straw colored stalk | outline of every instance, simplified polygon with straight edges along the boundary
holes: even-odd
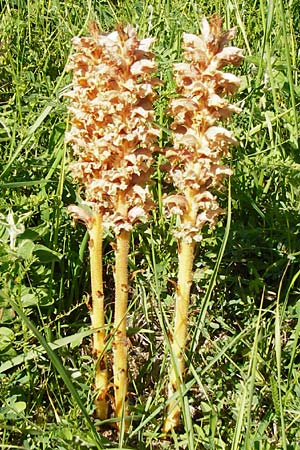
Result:
[[[107,390],[108,382],[108,375],[105,351],[106,347],[105,338],[105,321],[104,302],[103,281],[102,254],[103,218],[101,212],[96,212],[92,213],[75,205],[68,206],[68,211],[75,219],[85,223],[90,237],[89,243],[90,263],[91,280],[92,302],[92,306],[90,315],[92,327],[94,331],[93,336],[93,355],[96,361],[95,372],[95,389],[97,393],[95,401],[96,415],[99,419],[106,419],[108,414]]]
[[[114,341],[113,346],[114,359],[113,363],[115,402],[115,414],[119,420],[118,425],[128,428],[127,387],[127,350],[126,319],[128,296],[128,257],[130,233],[134,224],[147,216],[152,204],[148,188],[153,162],[152,153],[155,148],[154,143],[160,133],[152,124],[154,113],[152,104],[155,97],[153,85],[157,81],[151,76],[156,67],[150,48],[154,40],[150,38],[139,40],[135,30],[128,26],[124,28],[120,26],[116,31],[107,35],[101,35],[95,27],[92,37],[73,38],[73,42],[76,52],[71,58],[69,67],[73,72],[73,88],[68,94],[71,100],[69,110],[72,117],[70,130],[66,138],[73,148],[74,156],[78,160],[71,165],[72,175],[84,186],[85,198],[84,203],[102,217],[103,225],[112,228],[116,236]],[[94,305],[102,296],[103,289],[99,288],[94,294],[92,317],[103,314]],[[98,262],[101,249],[94,242],[100,231],[100,217],[98,232],[93,233],[91,251],[98,252]],[[102,387],[101,398],[105,396],[105,386]]]
[[[115,306],[114,327],[115,331],[114,348],[114,375],[115,397],[115,407],[117,417],[125,417],[125,429],[128,428],[129,422],[126,416],[128,416],[127,393],[128,386],[127,375],[127,344],[126,319],[128,303],[128,259],[130,231],[122,228],[116,238],[116,246],[115,255],[116,259],[115,266]],[[118,212],[124,216],[126,213],[125,209],[127,208],[126,200],[122,194],[119,198]]]
[[[201,24],[201,36],[183,33],[184,56],[187,62],[175,64],[174,71],[177,87],[178,97],[171,101],[169,113],[175,118],[172,125],[173,133],[173,147],[165,151],[169,162],[168,178],[178,192],[165,198],[164,202],[169,214],[176,214],[179,219],[179,226],[175,232],[178,242],[178,274],[175,309],[175,320],[171,346],[171,365],[169,375],[167,417],[164,424],[164,431],[168,432],[180,424],[180,386],[184,381],[185,361],[185,353],[187,338],[188,314],[193,273],[193,263],[196,243],[201,240],[201,230],[205,225],[214,226],[219,215],[222,211],[215,196],[211,191],[221,187],[223,176],[231,174],[231,170],[222,164],[221,159],[228,151],[229,145],[238,143],[231,132],[221,126],[216,126],[216,122],[221,119],[227,119],[235,112],[239,112],[239,108],[230,104],[223,96],[231,94],[239,87],[239,79],[234,75],[220,70],[228,64],[238,65],[242,58],[241,49],[224,45],[235,36],[235,29],[223,33],[221,19],[215,16],[208,22],[204,17]]]

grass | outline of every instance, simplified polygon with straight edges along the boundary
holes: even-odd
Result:
[[[300,448],[299,309],[299,108],[299,9],[297,0],[251,1],[231,0],[210,2],[196,1],[84,1],[0,0],[0,141],[2,161],[0,179],[0,338],[0,448],[43,449],[85,449],[92,448],[127,449],[293,449]],[[134,420],[128,434],[115,435],[110,418],[103,424],[93,418],[93,393],[90,387],[94,376],[91,352],[89,315],[85,303],[90,289],[87,236],[83,227],[73,225],[65,210],[68,205],[76,202],[77,190],[67,169],[71,157],[63,142],[67,119],[63,94],[72,78],[63,70],[71,50],[72,36],[86,33],[89,20],[97,20],[103,31],[112,30],[118,21],[138,24],[142,36],[150,34],[156,37],[155,51],[159,64],[159,75],[164,82],[157,105],[157,121],[162,128],[161,144],[168,144],[168,120],[165,114],[168,100],[175,93],[169,64],[180,59],[181,30],[198,33],[202,13],[223,15],[226,28],[237,25],[235,44],[245,50],[245,62],[236,72],[242,79],[242,86],[234,101],[243,107],[243,112],[231,120],[231,128],[241,144],[232,151],[231,165],[234,170],[230,188],[220,193],[220,201],[232,214],[222,219],[213,234],[207,230],[196,254],[190,318],[190,342],[186,354],[186,380],[180,393],[183,410],[183,423],[178,432],[166,438],[161,432],[165,411],[169,351],[168,338],[174,304],[173,291],[177,265],[176,243],[171,232],[174,223],[162,218],[161,195],[167,187],[162,173],[157,168],[153,190],[158,206],[149,224],[141,225],[132,235],[130,259],[131,284],[129,312],[129,330],[130,406]],[[108,334],[112,329],[113,267],[112,236],[108,233],[104,241],[106,308]]]

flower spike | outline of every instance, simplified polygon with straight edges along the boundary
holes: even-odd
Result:
[[[212,190],[221,186],[223,177],[231,174],[231,169],[223,165],[221,160],[228,152],[229,145],[236,145],[237,141],[231,132],[218,124],[221,119],[229,119],[232,114],[241,111],[223,96],[233,94],[239,87],[239,80],[235,75],[219,70],[229,64],[238,65],[242,59],[242,51],[236,47],[226,45],[235,35],[235,28],[226,32],[222,32],[222,20],[214,15],[209,22],[206,18],[202,19],[200,36],[183,33],[183,52],[186,62],[181,62],[174,65],[174,75],[177,86],[178,97],[171,100],[169,113],[174,119],[171,127],[173,132],[173,147],[165,151],[169,164],[168,180],[172,182],[177,192],[164,198],[164,204],[169,214],[176,214],[179,219],[179,226],[175,232],[178,242],[178,276],[176,298],[174,332],[171,340],[172,360],[169,377],[168,394],[168,412],[163,431],[168,432],[179,425],[180,417],[180,409],[179,400],[174,398],[183,380],[184,366],[184,353],[187,337],[187,322],[195,244],[201,240],[201,230],[206,225],[213,227],[222,211]]]
[[[139,40],[135,29],[130,26],[119,26],[116,31],[108,34],[100,34],[98,27],[94,25],[91,28],[92,37],[75,37],[72,42],[76,52],[70,58],[68,69],[73,71],[72,89],[67,94],[70,100],[69,112],[71,117],[71,127],[65,138],[72,147],[75,160],[70,167],[73,176],[84,187],[85,199],[83,203],[93,209],[94,217],[89,228],[90,238],[92,292],[93,307],[91,316],[94,333],[95,356],[98,360],[96,371],[96,388],[99,393],[96,404],[96,413],[99,418],[105,418],[107,414],[106,400],[107,386],[107,372],[105,363],[104,302],[102,275],[102,226],[111,227],[116,235],[115,302],[114,332],[115,336],[113,345],[114,363],[115,413],[120,422],[124,420],[125,429],[128,427],[127,394],[127,352],[126,321],[128,290],[128,255],[130,232],[136,222],[147,216],[153,206],[148,187],[153,164],[152,152],[156,149],[154,143],[159,135],[159,131],[152,123],[154,117],[153,102],[155,98],[153,73],[156,68],[151,49],[154,40],[150,38]],[[88,220],[76,206],[68,210],[84,221]]]

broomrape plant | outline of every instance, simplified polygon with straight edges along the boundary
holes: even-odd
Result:
[[[126,320],[128,293],[128,256],[130,232],[134,223],[146,217],[152,205],[147,185],[149,181],[153,159],[152,154],[159,131],[151,124],[154,114],[152,103],[155,97],[152,74],[156,67],[150,48],[155,39],[138,40],[135,30],[129,26],[124,28],[120,26],[117,31],[107,35],[101,34],[95,28],[92,37],[73,38],[73,44],[76,50],[71,58],[68,68],[73,71],[72,90],[67,94],[70,99],[71,128],[66,137],[66,141],[72,145],[74,155],[78,160],[71,165],[72,176],[79,181],[84,188],[85,198],[83,206],[70,206],[68,211],[86,224],[90,237],[91,282],[92,286],[92,304],[91,319],[94,332],[94,352],[97,360],[95,386],[98,394],[96,401],[96,416],[102,419],[107,417],[107,399],[108,377],[105,356],[105,336],[104,303],[102,272],[102,225],[112,228],[116,236],[115,253],[115,296],[113,362],[115,401],[115,412],[118,419],[125,418],[125,429],[128,425],[127,396],[127,351]],[[90,207],[90,212],[86,211],[84,204]]]
[[[220,162],[227,153],[229,145],[238,143],[231,132],[220,126],[216,126],[216,122],[221,119],[227,119],[235,112],[239,112],[239,108],[231,104],[222,96],[234,93],[239,86],[239,79],[234,75],[220,70],[228,64],[238,65],[243,57],[240,48],[225,46],[235,35],[235,28],[223,33],[221,19],[214,15],[209,22],[204,17],[201,26],[202,36],[184,33],[183,38],[184,56],[187,62],[175,64],[174,71],[178,97],[171,101],[169,114],[175,118],[172,125],[173,135],[173,147],[165,151],[169,164],[168,177],[178,192],[166,197],[164,202],[169,214],[176,214],[179,219],[179,226],[175,233],[178,243],[178,276],[176,293],[175,320],[171,349],[172,357],[172,365],[169,376],[168,394],[169,400],[168,413],[163,430],[167,432],[179,425],[180,407],[178,401],[173,398],[183,380],[184,368],[184,352],[186,344],[189,300],[193,274],[193,265],[195,246],[201,239],[201,230],[207,223],[211,228],[215,225],[217,218],[222,211],[212,190],[221,186],[223,177],[231,174],[231,170]]]
[[[71,144],[76,161],[71,164],[72,175],[84,188],[85,199],[81,206],[70,205],[69,212],[85,223],[90,235],[90,248],[92,303],[91,320],[94,333],[93,343],[96,362],[96,414],[101,420],[108,416],[107,394],[108,376],[105,355],[106,344],[102,268],[102,226],[112,227],[116,237],[115,250],[115,296],[113,362],[115,412],[118,419],[125,418],[124,426],[128,428],[127,391],[127,353],[126,320],[128,293],[128,257],[130,232],[134,223],[146,216],[153,205],[148,191],[155,143],[160,131],[153,125],[153,101],[156,97],[152,86],[157,82],[152,76],[157,67],[150,49],[155,39],[139,39],[134,28],[118,26],[117,31],[106,35],[93,28],[91,37],[73,38],[74,52],[67,67],[73,71],[72,89],[67,95],[70,99],[71,127],[65,138]],[[221,187],[223,177],[232,171],[221,163],[222,157],[227,154],[229,146],[238,143],[231,132],[215,123],[240,110],[223,96],[231,94],[239,87],[239,80],[235,75],[221,71],[226,64],[238,65],[242,58],[241,49],[225,45],[235,36],[235,29],[223,33],[221,19],[215,16],[209,22],[203,17],[200,36],[184,33],[183,42],[185,62],[173,65],[178,97],[171,101],[169,113],[173,118],[173,147],[164,150],[169,165],[167,178],[174,186],[177,192],[164,198],[166,213],[178,215],[179,226],[175,232],[178,242],[178,277],[176,293],[175,322],[172,337],[172,363],[169,374],[168,397],[168,412],[164,427],[165,433],[178,426],[180,418],[180,407],[176,396],[184,374],[184,354],[187,337],[187,322],[195,246],[201,239],[201,230],[206,224],[213,227],[222,211],[212,190]]]

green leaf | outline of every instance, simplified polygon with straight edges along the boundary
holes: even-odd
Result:
[[[26,403],[23,401],[19,401],[15,402],[13,405],[12,404],[13,408],[17,414],[22,413],[26,408]]]
[[[0,352],[2,353],[7,351],[14,339],[14,333],[10,328],[6,327],[0,327]]]
[[[0,374],[5,372],[17,366],[33,359],[39,358],[41,354],[45,353],[47,351],[41,346],[36,347],[31,347],[31,350],[26,353],[21,354],[9,359],[9,360],[0,365]],[[69,336],[56,340],[52,343],[48,344],[51,349],[56,350],[62,347],[69,345],[74,348],[82,343],[82,339],[92,334],[93,330],[89,329],[76,334]]]
[[[17,255],[22,258],[24,259],[28,259],[33,256],[32,255],[35,245],[32,241],[28,239],[23,239],[25,240],[21,240],[17,249]]]
[[[59,261],[62,257],[62,255],[56,251],[52,250],[47,247],[43,245],[35,245],[33,252],[38,258],[41,263],[50,263]]]
[[[25,293],[25,294],[21,296],[21,299],[23,307],[25,307],[34,306],[38,304],[38,299],[36,295],[32,293],[28,292]]]

